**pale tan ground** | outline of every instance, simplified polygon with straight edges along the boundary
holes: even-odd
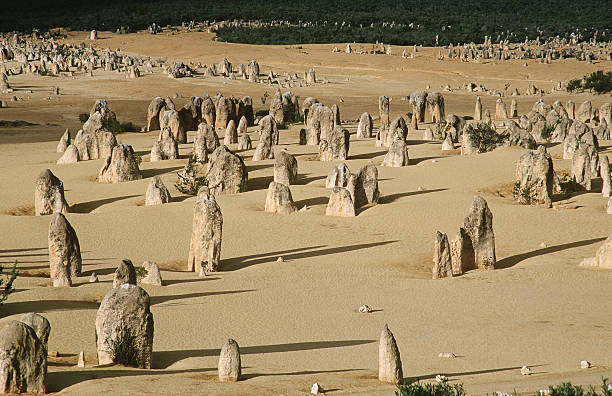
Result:
[[[277,87],[201,76],[172,80],[158,69],[134,81],[121,74],[95,70],[94,77],[9,77],[17,92],[0,97],[10,107],[0,110],[0,119],[33,121],[44,126],[0,129],[0,261],[7,267],[17,259],[21,270],[16,291],[2,307],[0,325],[30,311],[42,312],[53,325],[48,349],[59,351],[61,357],[49,359],[49,391],[74,394],[306,394],[315,380],[332,393],[392,395],[394,387],[377,382],[378,338],[385,322],[395,334],[401,352],[405,377],[430,380],[441,372],[473,394],[515,390],[528,393],[564,380],[595,385],[601,376],[612,376],[612,318],[610,311],[612,273],[577,267],[583,257],[591,256],[612,230],[612,216],[604,214],[605,199],[595,191],[555,202],[556,210],[516,205],[510,195],[516,161],[524,149],[503,148],[487,154],[465,157],[441,154],[440,144],[420,141],[424,127],[410,134],[410,167],[379,169],[381,202],[351,218],[324,217],[329,191],[324,188],[325,177],[335,164],[312,161],[316,146],[297,146],[299,125],[281,132],[281,146],[298,157],[300,181],[290,189],[299,206],[309,205],[309,211],[286,216],[263,213],[267,185],[272,179],[273,161],[251,162],[252,150],[243,152],[249,171],[249,192],[217,197],[224,216],[222,259],[223,271],[201,279],[185,270],[195,197],[182,196],[173,186],[192,146],[182,144],[180,160],[150,163],[148,153],[157,133],[124,133],[117,137],[143,155],[143,180],[110,185],[95,182],[102,160],[57,166],[56,142],[67,126],[74,134],[79,127],[77,114],[89,111],[95,99],[105,98],[120,120],[144,125],[148,103],[153,97],[180,94],[179,105],[195,94],[252,95],[257,110],[264,91],[272,95]],[[146,34],[114,35],[104,32],[94,46],[115,48],[155,57],[217,64],[224,55],[235,65],[256,58],[264,71],[302,73],[312,66],[330,83],[291,89],[301,100],[311,95],[328,104],[338,103],[344,120],[356,120],[364,110],[377,115],[377,97],[384,94],[392,97],[392,116],[407,113],[409,105],[399,98],[429,84],[435,90],[448,83],[454,88],[469,80],[499,90],[507,80],[524,92],[530,82],[548,91],[556,83],[602,68],[611,70],[610,62],[588,65],[570,59],[545,66],[533,61],[477,64],[433,60],[434,49],[423,49],[414,61],[395,56],[330,53],[334,45],[256,46],[218,43],[205,33],[153,36]],[[130,258],[137,265],[152,259],[163,267],[164,287],[148,287],[155,321],[154,370],[142,370],[120,367],[95,367],[94,320],[99,303],[111,286],[113,271],[121,258]],[[430,281],[435,230],[454,236],[477,192],[484,194],[493,213],[499,270],[487,272],[473,271],[458,278]],[[65,183],[67,201],[74,206],[68,217],[78,234],[84,259],[84,275],[69,289],[52,288],[48,273],[47,234],[50,217],[31,217],[35,177],[48,167]],[[244,380],[234,385],[215,381],[219,348],[230,336],[241,345]],[[357,139],[352,135],[348,164],[353,173],[366,163],[380,164],[386,150],[375,147],[373,139]],[[170,205],[143,207],[146,186],[153,175],[160,175],[175,199]],[[472,115],[476,94],[460,90],[445,94],[447,114]],[[597,107],[610,98],[602,95],[546,95],[546,102],[590,99]],[[569,169],[570,161],[560,159],[561,145],[550,147],[557,171]],[[527,112],[538,98],[518,96],[520,114]],[[84,349],[88,367],[75,368],[78,352]],[[362,303],[377,310],[368,316],[356,313]],[[481,94],[484,106],[494,111],[494,97]],[[454,352],[459,358],[450,361],[437,357],[440,352]],[[531,365],[534,374],[526,378],[519,373],[522,365]],[[92,270],[102,276],[99,284],[86,282]],[[582,371],[578,365],[585,358],[596,367]],[[70,41],[79,43],[87,33],[72,33]],[[60,86],[64,95],[52,96],[51,87]],[[609,154],[612,144],[606,140],[601,145]],[[256,144],[256,127],[248,130]],[[26,100],[6,102],[13,95]],[[354,133],[355,121],[346,126]]]

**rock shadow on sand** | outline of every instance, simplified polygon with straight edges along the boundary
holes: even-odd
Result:
[[[222,261],[222,267],[224,271],[233,271],[255,265],[275,261],[282,254],[284,261],[315,257],[332,254],[344,253],[357,250],[371,248],[399,242],[396,239],[391,241],[386,241],[358,244],[335,247],[327,247],[323,245],[300,248],[257,254],[226,259]]]
[[[377,342],[377,340],[340,340],[338,341],[316,341],[279,344],[240,347],[240,351],[241,355],[274,353],[303,351],[356,346]],[[153,352],[153,360],[155,368],[166,368],[179,361],[189,358],[219,356],[221,349],[195,349],[191,350],[161,351]]]
[[[112,203],[118,201],[138,197],[141,195],[127,195],[125,196],[115,197],[97,200],[84,202],[75,204],[70,207],[70,213],[90,213],[95,210],[104,205]]]

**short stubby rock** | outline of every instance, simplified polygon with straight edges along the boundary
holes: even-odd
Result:
[[[114,183],[137,180],[141,178],[141,175],[138,161],[131,146],[124,144],[123,145],[114,147],[111,156],[106,158],[105,162],[100,171],[98,178],[99,182]]]
[[[331,194],[326,210],[325,214],[328,216],[353,217],[356,215],[355,206],[351,192],[347,188],[339,187],[334,187]]]
[[[71,144],[64,151],[63,155],[58,159],[57,164],[70,164],[78,162],[80,159],[79,151],[78,151],[77,147]]]
[[[408,148],[405,142],[401,141],[394,141],[389,148],[388,152],[385,156],[381,165],[381,166],[392,167],[397,167],[408,166],[409,163]]]
[[[297,211],[297,207],[294,202],[292,196],[289,186],[278,182],[272,181],[269,186],[266,198],[265,207],[266,212],[274,213],[289,214]]]
[[[157,286],[162,286],[162,280],[161,273],[157,264],[157,263],[150,261],[146,261],[143,263],[143,267],[147,273],[147,275],[143,277],[140,281],[141,284],[145,284]]]
[[[146,192],[145,199],[145,206],[164,204],[170,202],[171,196],[168,190],[164,184],[160,176],[154,176],[150,181]]]
[[[222,194],[235,194],[247,191],[248,171],[242,157],[234,153],[224,145],[220,145],[209,157],[208,170],[206,176],[207,183],[211,193],[215,195]]]
[[[9,321],[0,331],[0,385],[0,393],[46,393],[47,362],[47,350],[45,345],[37,336],[34,329],[21,321]]]
[[[126,283],[109,291],[102,301],[96,315],[95,326],[98,361],[99,365],[118,363],[143,368],[150,369],[152,364],[153,339],[154,335],[154,324],[153,315],[150,310],[150,298],[146,291],[137,285]]]
[[[355,187],[354,198],[356,207],[358,208],[368,204],[377,203],[380,195],[378,184],[378,169],[373,165],[367,165],[362,167],[357,175],[355,182]]]
[[[553,168],[553,162],[551,157],[546,151],[545,146],[540,146],[537,151],[529,151],[520,158],[516,168],[516,181],[518,184],[518,192],[515,198],[522,204],[526,204],[541,205],[550,208],[552,204],[553,185],[555,176]]]
[[[19,321],[26,324],[32,328],[35,332],[39,340],[42,342],[47,350],[48,341],[51,330],[51,326],[48,320],[43,316],[37,313],[33,312],[29,312],[21,316]]]
[[[278,150],[275,156],[274,171],[274,181],[280,183],[284,184],[288,186],[295,183],[297,178],[298,170],[298,163],[294,156],[286,152],[286,150]]]
[[[329,135],[326,139],[322,139],[319,145],[319,159],[322,161],[345,160],[348,158],[349,146],[349,140],[350,136],[349,131],[337,125],[329,134]]]
[[[136,285],[137,279],[135,268],[130,259],[123,259],[118,266],[114,274],[113,285],[114,288],[118,287],[124,284],[129,284]]]
[[[218,365],[218,370],[219,380],[223,382],[234,382],[239,380],[241,375],[241,362],[239,345],[234,339],[228,339],[223,346],[221,350]]]
[[[35,190],[35,212],[36,216],[46,215],[58,212],[59,213],[66,213],[69,211],[69,207],[65,199],[63,184],[48,168],[40,173],[36,181]]]

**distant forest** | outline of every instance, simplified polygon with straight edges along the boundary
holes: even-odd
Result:
[[[535,0],[447,0],[429,1],[403,0],[316,0],[304,1],[270,0],[223,0],[209,1],[187,0],[117,0],[95,1],[73,0],[24,0],[18,1],[3,1],[0,7],[0,31],[7,32],[14,30],[28,32],[37,29],[42,32],[54,27],[63,27],[73,30],[116,30],[122,26],[132,31],[145,29],[154,22],[160,26],[179,25],[183,22],[249,20],[270,21],[289,21],[292,26],[263,27],[255,29],[244,27],[224,27],[218,31],[219,39],[225,41],[258,44],[283,44],[349,42],[381,42],[399,45],[433,45],[437,36],[441,45],[463,42],[482,42],[485,35],[492,36],[493,41],[507,38],[514,42],[537,37],[568,36],[572,33],[580,33],[584,40],[598,32],[598,39],[609,40],[612,33],[612,0],[559,0],[555,1]]]

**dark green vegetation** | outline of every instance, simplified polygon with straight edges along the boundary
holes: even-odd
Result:
[[[398,385],[398,389],[395,393],[395,396],[465,396],[466,394],[461,383],[450,385],[443,383],[429,383],[423,384],[417,382],[407,385]],[[587,389],[580,385],[572,385],[569,381],[556,386],[549,386],[549,396],[612,396],[612,389],[609,389],[608,378],[602,378],[602,383],[600,391],[596,386],[589,385]],[[537,391],[534,396],[540,396],[543,394]],[[518,396],[515,390],[511,395]]]
[[[136,339],[127,329],[121,329],[115,341],[114,339],[113,350],[114,362],[120,364],[133,367],[139,367],[139,362],[138,353],[135,344]]]
[[[612,92],[612,72],[606,72],[599,70],[583,77],[583,79],[574,79],[569,81],[566,88],[568,92],[574,92],[588,90],[600,94],[608,93]]]
[[[184,169],[177,173],[178,179],[174,186],[182,193],[189,195],[197,195],[200,188],[207,185],[206,178],[199,173],[198,171],[203,165],[196,160],[192,153]]]
[[[13,283],[17,277],[18,273],[17,268],[17,260],[12,268],[11,272],[4,277],[0,277],[0,305],[4,303],[7,299],[10,294],[14,291]],[[4,273],[3,272],[3,268],[4,267],[0,266],[0,274]]]
[[[178,25],[182,22],[234,20],[287,21],[293,25],[307,22],[313,26],[266,27],[255,30],[239,27],[225,27],[218,32],[220,40],[247,43],[264,44],[325,43],[336,42],[374,42],[378,40],[388,44],[404,45],[417,44],[432,45],[438,34],[440,44],[464,42],[482,42],[484,35],[491,35],[496,42],[498,35],[513,42],[523,41],[526,35],[532,39],[539,35],[543,37],[564,36],[577,31],[588,39],[598,29],[600,39],[603,32],[610,30],[609,0],[559,0],[555,2],[537,2],[529,0],[506,1],[454,0],[424,2],[415,0],[384,0],[377,2],[366,0],[317,0],[292,2],[277,0],[258,2],[243,0],[213,1],[183,0],[167,1],[159,0],[86,2],[81,0],[60,0],[52,1],[33,0],[25,2],[5,2],[0,18],[0,31],[30,31],[34,28],[45,30],[56,27],[64,27],[76,30],[115,30],[122,26],[128,27],[132,30],[144,29],[154,22],[161,26]]]
[[[504,142],[504,137],[498,133],[487,124],[483,123],[476,124],[469,124],[465,129],[464,133],[468,133],[467,134],[473,147],[477,148],[479,153],[485,153],[491,151]]]
[[[398,385],[398,389],[395,393],[396,396],[463,396],[466,394],[461,383],[452,385],[444,383],[428,383],[422,384],[417,382],[407,385]]]

